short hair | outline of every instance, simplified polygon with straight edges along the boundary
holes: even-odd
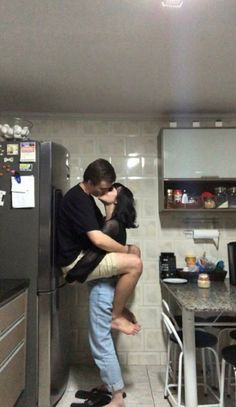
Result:
[[[104,159],[100,158],[87,165],[89,166],[85,169],[85,171],[83,177],[84,182],[88,182],[89,180],[95,185],[99,184],[102,181],[106,181],[112,183],[114,182],[116,178],[116,174],[114,169],[110,162]]]
[[[127,228],[137,228],[136,221],[136,216],[135,201],[133,195],[133,193],[126,187],[122,184],[117,182],[113,184],[113,187],[117,189],[118,191],[116,200],[116,204],[113,212],[112,217],[116,219],[120,222]]]

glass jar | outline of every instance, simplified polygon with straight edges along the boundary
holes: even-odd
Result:
[[[198,287],[201,288],[209,288],[210,286],[210,282],[209,275],[205,273],[200,273],[198,279]]]
[[[221,186],[218,187],[214,189],[215,193],[215,197],[216,207],[219,208],[228,208],[228,197],[227,192],[225,187]]]
[[[204,208],[207,209],[213,209],[217,206],[216,205],[214,198],[205,198],[204,201]]]
[[[236,208],[236,187],[232,187],[228,189],[228,202],[229,208]]]

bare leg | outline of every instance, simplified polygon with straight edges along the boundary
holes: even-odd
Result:
[[[139,332],[141,328],[137,323],[134,323],[128,320],[124,313],[125,306],[135,287],[139,278],[140,278],[142,271],[142,263],[139,257],[130,255],[130,262],[125,255],[125,261],[122,262],[122,256],[120,262],[120,273],[122,273],[117,283],[114,298],[113,304],[112,321],[112,328],[120,331],[128,335],[133,335]],[[119,254],[117,254],[119,260]]]
[[[124,398],[123,400],[122,390],[118,390],[120,391],[113,392],[112,397],[112,399],[110,403],[105,406],[106,407],[125,407]]]

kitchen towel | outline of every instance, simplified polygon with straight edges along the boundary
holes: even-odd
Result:
[[[219,230],[215,229],[195,229],[197,230],[193,230],[193,239],[202,239],[213,240],[216,246],[217,248],[219,244],[219,237],[220,233]]]

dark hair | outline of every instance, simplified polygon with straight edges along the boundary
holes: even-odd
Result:
[[[101,181],[105,181],[113,183],[114,182],[116,178],[116,174],[114,169],[112,165],[107,160],[99,158],[88,165],[88,166],[85,170],[84,174],[83,179],[86,182],[90,181],[95,185],[99,184]]]
[[[117,199],[116,200],[117,202],[114,209],[112,216],[112,218],[115,218],[122,223],[123,223],[126,228],[134,228],[139,227],[135,224],[136,220],[136,214],[135,203],[134,199],[133,194],[128,188],[123,185],[119,183],[114,183],[113,186],[117,189],[118,189]]]

